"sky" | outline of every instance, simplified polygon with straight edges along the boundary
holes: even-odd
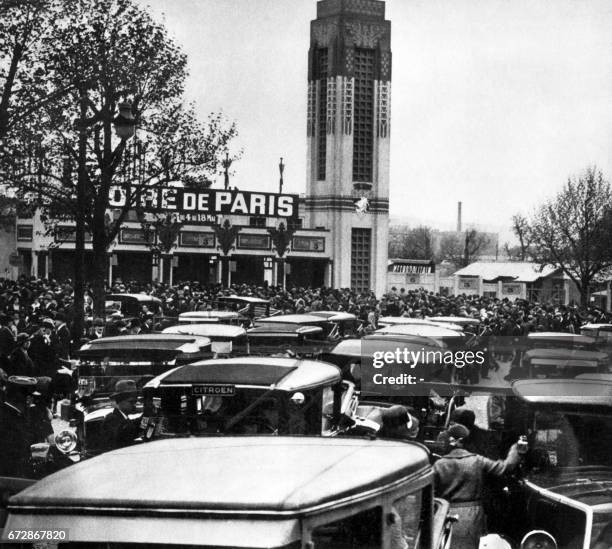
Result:
[[[593,164],[612,180],[612,4],[606,0],[386,0],[386,18],[391,20],[393,62],[391,124],[390,216],[413,225],[424,224],[447,230],[455,227],[457,202],[462,200],[464,223],[501,232],[501,242],[510,238],[510,217],[515,213],[530,214],[541,201],[556,194],[569,176],[577,176]],[[139,0],[158,19],[163,19],[171,35],[188,55],[190,72],[186,93],[203,116],[218,110],[237,123],[239,135],[234,148],[243,150],[241,159],[234,164],[231,184],[243,190],[278,191],[278,158],[284,157],[285,192],[304,193],[306,184],[306,105],[309,22],[316,17],[316,0]]]

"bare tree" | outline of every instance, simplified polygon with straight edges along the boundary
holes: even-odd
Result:
[[[397,257],[415,259],[429,260],[433,258],[433,232],[431,228],[426,226],[419,226],[415,228],[406,230],[406,228],[402,227],[395,228],[390,231],[389,253],[390,257]]]
[[[504,247],[506,253],[511,260],[525,261],[531,258],[533,254],[532,250],[530,249],[533,238],[530,231],[529,222],[527,218],[521,214],[516,214],[512,216],[512,224],[511,228],[520,245],[511,247],[507,242]]]
[[[588,302],[589,287],[596,278],[612,268],[612,248],[609,243],[612,232],[612,189],[609,182],[605,180],[602,172],[593,167],[588,169],[578,178],[570,178],[559,193],[540,207],[533,216],[530,223],[530,233],[537,251],[536,260],[543,265],[552,265],[560,267],[567,276],[575,283],[580,292],[582,305],[586,306]]]
[[[440,243],[439,259],[449,261],[459,268],[469,265],[478,255],[482,251],[489,245],[489,238],[484,234],[474,229],[468,229],[462,234],[457,233],[443,236]]]

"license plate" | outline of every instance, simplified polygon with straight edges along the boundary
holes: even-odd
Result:
[[[235,385],[194,385],[191,390],[191,394],[194,396],[223,396],[230,397],[235,395]]]

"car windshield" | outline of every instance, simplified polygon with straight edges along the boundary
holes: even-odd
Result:
[[[567,413],[556,411],[538,411],[535,416],[533,430],[530,435],[530,446],[532,459],[539,462],[534,465],[547,468],[589,466],[601,466],[612,467],[612,454],[609,450],[612,445],[612,416],[582,413]]]
[[[145,396],[145,416],[150,416],[150,428],[152,437],[222,434],[320,434],[321,424],[321,391],[305,391],[301,393],[291,393],[260,388],[246,388],[227,386],[217,395],[202,395],[206,388],[201,390],[199,385],[191,387],[164,387],[148,392]]]

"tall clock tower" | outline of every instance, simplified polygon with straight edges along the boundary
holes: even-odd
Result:
[[[320,0],[317,4],[317,18],[311,22],[308,74],[307,132],[308,146],[306,214],[310,227],[323,227],[331,231],[332,280],[334,287],[350,287],[358,291],[374,290],[379,297],[386,289],[388,225],[390,110],[391,75],[390,22],[385,19],[385,3],[380,0]]]

